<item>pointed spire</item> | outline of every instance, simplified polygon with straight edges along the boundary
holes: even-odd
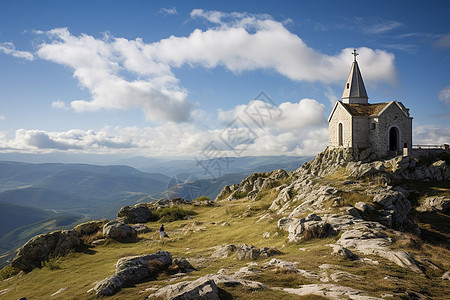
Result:
[[[356,52],[356,48],[352,53],[354,60],[343,92],[342,97],[344,103],[357,103],[368,104],[368,98],[362,77],[358,64],[356,60],[357,55],[360,55]]]

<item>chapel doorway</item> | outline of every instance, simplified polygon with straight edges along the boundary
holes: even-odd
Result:
[[[399,133],[397,128],[396,127],[392,127],[389,131],[389,151],[398,151],[399,149],[398,143],[399,137]]]

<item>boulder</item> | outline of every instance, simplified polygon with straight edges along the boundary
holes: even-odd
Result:
[[[307,285],[303,285],[298,288],[284,288],[283,291],[293,294],[298,295],[316,295],[324,297],[331,299],[347,299],[370,300],[382,300],[382,298],[378,298],[369,296],[365,296],[362,291],[347,287],[334,284],[311,284]]]
[[[220,299],[219,297],[217,285],[221,284],[228,287],[242,286],[250,291],[257,290],[266,289],[267,287],[260,283],[255,281],[245,280],[225,275],[217,274],[209,274],[194,281],[185,281],[170,285],[165,286],[161,288],[154,293],[148,296],[147,299],[151,299],[155,298],[159,299],[184,300],[198,299],[207,300],[213,300]]]
[[[36,236],[31,239],[19,249],[16,256],[11,263],[12,267],[17,268],[26,272],[29,272],[35,268],[39,268],[42,266],[42,262],[48,260],[48,259],[66,255],[82,244],[82,241],[80,235],[77,231],[69,230],[62,230]]]
[[[166,251],[159,251],[158,253],[140,256],[124,257],[118,260],[116,264],[116,270],[114,274],[97,283],[94,288],[94,290],[97,296],[109,296],[114,294],[124,286],[146,281],[154,278],[161,272],[171,265],[172,261],[172,258],[170,253]]]
[[[432,196],[434,197],[429,197],[425,198],[422,204],[416,209],[417,211],[426,212],[439,212],[446,213],[449,211],[450,207],[450,197],[446,196]]]
[[[293,218],[281,218],[278,222],[278,227],[281,229],[289,232],[288,238],[290,242],[295,242],[299,241],[303,239],[321,238],[337,234],[337,231],[333,227],[328,221],[329,220],[324,220],[319,216],[315,214],[311,214],[306,217],[301,219]]]
[[[177,266],[179,271],[183,273],[189,273],[187,272],[197,271],[185,258],[181,257],[177,258],[174,258],[173,260],[173,264]]]
[[[72,229],[82,235],[91,235],[98,232],[99,231],[101,231],[106,221],[92,221],[88,222],[80,224]]]
[[[185,281],[163,287],[154,293],[150,295],[147,299],[157,298],[160,299],[183,300],[220,300],[219,295],[218,288],[215,282],[212,280],[203,277],[191,282]]]
[[[103,235],[106,237],[120,241],[132,241],[136,240],[137,236],[137,233],[135,229],[131,226],[118,221],[111,221],[107,223],[106,223],[103,228]]]
[[[412,221],[409,219],[408,215],[411,209],[411,204],[403,192],[393,189],[387,188],[378,190],[376,194],[373,199],[373,203],[380,205],[383,209],[386,217],[384,221],[380,220],[383,224],[391,228],[399,229],[405,226],[403,225],[412,225]]]
[[[235,252],[236,252],[237,247],[236,246],[231,244],[229,244],[225,245],[217,246],[215,252],[210,256],[213,258],[224,258],[228,257],[231,254]]]
[[[145,225],[143,224],[135,224],[130,226],[138,233],[136,234],[141,234],[149,232],[150,232],[154,231]]]
[[[246,244],[244,244],[239,247],[238,246],[237,255],[237,259],[239,260],[250,259],[255,260],[259,258],[260,257],[265,257],[263,258],[272,257],[270,256],[281,254],[281,251],[274,247],[255,248],[257,247],[253,246],[250,246]]]
[[[148,205],[144,203],[139,203],[141,204],[137,204],[134,206],[125,206],[121,208],[117,214],[117,219],[125,223],[135,224],[136,223],[145,223],[151,221],[152,221],[152,215],[153,217],[151,210]]]

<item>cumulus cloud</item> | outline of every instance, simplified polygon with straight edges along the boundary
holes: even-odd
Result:
[[[448,86],[438,92],[438,98],[442,103],[446,104],[450,104],[450,86]]]
[[[249,104],[236,106],[233,110],[225,111],[219,110],[218,118],[225,123],[231,122],[234,119],[240,119],[247,125],[251,127],[276,128],[280,129],[284,131],[311,126],[322,125],[326,120],[324,116],[324,106],[313,99],[302,99],[297,103],[285,102],[277,106],[267,102],[259,100],[252,100]]]
[[[177,80],[167,66],[162,66],[150,58],[145,58],[140,51],[142,43],[140,39],[133,41],[127,41],[124,48],[124,39],[116,39],[107,35],[100,40],[88,35],[73,36],[66,28],[58,28],[45,33],[51,42],[45,42],[40,45],[37,53],[40,58],[71,67],[74,71],[73,76],[77,78],[81,85],[89,90],[92,96],[91,100],[73,100],[70,105],[72,109],[79,112],[106,109],[125,109],[138,108],[142,109],[149,120],[158,120],[180,122],[188,120],[192,106],[186,99],[187,93],[177,85]],[[125,76],[120,73],[125,71],[132,72],[138,77],[133,80],[127,80]]]
[[[15,45],[13,43],[9,42],[2,42],[4,43],[0,43],[0,52],[2,52],[6,54],[11,55],[18,58],[21,58],[32,61],[34,58],[33,54],[27,51],[20,51],[15,49]]]
[[[311,99],[303,99],[296,103],[287,102],[277,105],[268,104],[260,100],[255,100],[245,105],[240,105],[229,111],[219,113],[225,125],[221,128],[209,129],[193,124],[185,124],[169,123],[161,126],[141,128],[133,127],[120,128],[116,127],[106,127],[98,131],[74,129],[62,132],[48,132],[40,130],[30,130],[20,129],[16,131],[14,138],[8,139],[6,135],[0,135],[0,147],[3,151],[12,149],[22,151],[36,152],[67,151],[89,153],[128,153],[132,155],[172,156],[192,156],[201,159],[210,159],[211,147],[221,156],[262,155],[312,155],[324,149],[327,143],[328,134],[323,105]]]
[[[207,30],[196,29],[187,36],[173,36],[151,43],[144,43],[142,39],[129,40],[125,38],[115,37],[108,33],[99,38],[86,34],[72,35],[67,28],[57,28],[46,32],[35,31],[47,38],[37,46],[37,54],[40,58],[70,67],[73,71],[73,76],[91,93],[91,99],[77,99],[70,102],[70,107],[78,112],[106,109],[141,109],[149,120],[181,122],[189,120],[194,106],[187,98],[188,92],[180,86],[179,79],[173,74],[173,69],[188,65],[194,67],[212,68],[223,67],[237,74],[247,71],[261,69],[274,71],[292,80],[329,83],[343,80],[347,75],[352,48],[343,49],[334,55],[326,55],[312,49],[298,36],[286,29],[284,23],[272,19],[269,15],[241,13],[227,13],[196,9],[191,12],[191,18],[206,21]],[[360,54],[359,59],[364,68],[365,79],[373,83],[395,79],[394,55],[385,51],[362,47],[357,49]],[[62,103],[54,102],[53,107],[62,109]]]

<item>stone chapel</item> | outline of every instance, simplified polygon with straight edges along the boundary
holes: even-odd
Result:
[[[395,101],[380,103],[369,103],[368,98],[361,73],[356,58],[358,54],[354,49],[354,59],[342,96],[342,101],[336,102],[329,117],[329,148],[352,148],[365,149],[370,148],[372,152],[376,154],[380,157],[391,155],[406,154],[410,152],[412,147],[412,118],[409,113],[409,111],[401,102]]]

